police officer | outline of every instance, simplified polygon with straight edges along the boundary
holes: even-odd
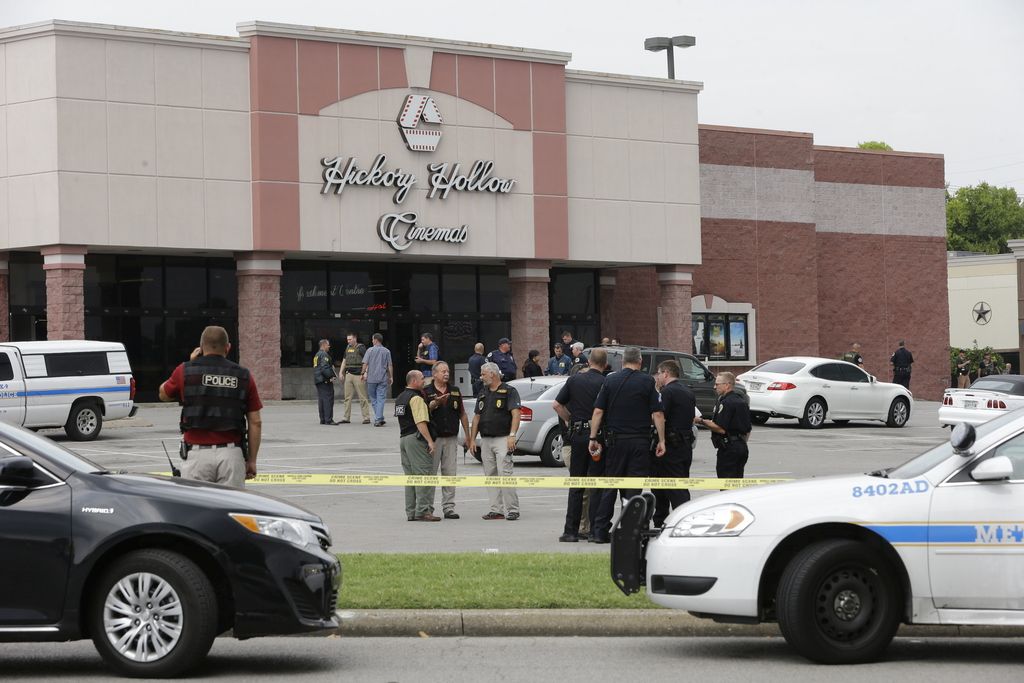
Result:
[[[430,420],[428,407],[422,392],[424,381],[423,374],[417,370],[412,370],[407,373],[405,390],[395,399],[395,416],[398,420],[400,431],[400,449],[403,472],[407,475],[433,475],[433,454],[435,447],[434,438],[430,429]],[[434,486],[405,486],[405,509],[408,521],[439,522],[441,518],[431,514],[435,490]]]
[[[665,452],[661,457],[652,452],[651,477],[688,478],[692,462],[694,437],[693,432],[693,421],[696,411],[696,400],[693,391],[685,384],[679,381],[680,367],[676,360],[666,360],[659,364],[655,378],[660,395],[665,421]],[[653,520],[654,528],[660,528],[671,510],[691,500],[689,489],[654,489],[656,504]]]
[[[344,378],[344,416],[340,423],[345,424],[350,422],[351,416],[352,400],[358,395],[364,424],[370,424],[370,408],[366,385],[361,379],[363,357],[367,351],[366,346],[358,342],[358,336],[354,333],[349,333],[347,337],[347,344],[341,367],[341,371]]]
[[[511,351],[511,341],[506,337],[502,337],[498,343],[498,349],[490,352],[486,358],[487,362],[493,363],[498,366],[500,373],[500,381],[506,382],[516,378],[517,371],[517,367]]]
[[[901,385],[909,390],[911,375],[911,367],[914,361],[912,353],[905,347],[905,340],[899,340],[897,349],[892,355],[890,360],[893,370],[893,382]]]
[[[453,476],[457,475],[458,433],[461,424],[468,449],[469,427],[463,404],[463,398],[459,388],[449,384],[450,370],[446,361],[436,363],[433,369],[432,382],[426,384],[423,391],[430,413],[430,420],[435,436],[433,458],[433,474],[439,472],[445,476]],[[442,507],[444,519],[459,519],[460,517],[455,511],[455,487],[445,486],[442,490]]]
[[[646,477],[649,472],[649,450],[650,428],[653,422],[657,433],[656,455],[661,456],[665,451],[665,422],[654,378],[641,370],[641,353],[638,347],[627,347],[623,353],[623,369],[608,376],[597,398],[590,423],[589,451],[593,459],[605,458],[605,477]],[[590,542],[608,544],[611,519],[615,504],[615,489],[602,489],[590,506],[596,505],[591,532]],[[624,499],[640,494],[640,490],[624,489],[619,492]],[[605,427],[603,445],[597,440],[602,426]]]
[[[334,425],[338,423],[333,420],[333,410],[335,397],[334,392],[334,382],[337,377],[330,354],[330,341],[322,338],[319,342],[319,349],[313,359],[315,385],[317,392],[319,417],[321,425]]]
[[[483,386],[480,376],[480,370],[482,366],[486,361],[484,354],[485,348],[483,344],[478,342],[474,347],[474,352],[468,360],[468,369],[470,376],[471,386],[472,392],[474,397],[478,395]]]
[[[712,442],[717,450],[716,474],[720,478],[743,478],[745,465],[749,456],[746,439],[751,429],[749,405],[734,391],[735,377],[731,372],[721,372],[716,376],[714,388],[719,397],[715,407],[713,419],[694,418],[694,423],[706,426],[712,433]]]
[[[548,375],[569,375],[571,361],[567,355],[565,355],[563,347],[561,343],[554,344],[554,355],[549,360],[546,373]]]
[[[588,360],[587,355],[583,354],[584,347],[583,343],[578,341],[572,343],[570,347],[571,352],[570,365],[570,374],[574,374],[582,370],[587,366]]]
[[[520,399],[517,391],[501,380],[501,371],[495,363],[489,362],[482,366],[480,375],[485,385],[477,399],[468,448],[475,453],[477,433],[481,435],[481,460],[485,476],[512,476],[515,438],[520,422]],[[490,511],[482,517],[486,520],[501,520],[515,521],[520,518],[518,497],[515,489],[488,487]]]
[[[256,461],[261,442],[261,403],[255,383],[249,370],[227,359],[231,346],[225,328],[217,326],[207,326],[202,333],[199,346],[191,352],[190,361],[178,365],[167,380],[158,388],[161,401],[179,401],[182,406],[180,421],[184,444],[182,474],[183,478],[241,487],[246,479],[254,478],[257,473]]]
[[[860,353],[861,347],[859,343],[853,343],[850,350],[843,354],[842,360],[855,364],[859,367],[863,368],[863,358]]]
[[[604,461],[592,461],[588,450],[590,430],[590,422],[598,395],[605,382],[605,377],[602,373],[606,365],[606,352],[602,349],[594,349],[589,360],[590,369],[569,377],[560,390],[553,405],[555,412],[568,426],[568,441],[571,447],[569,466],[569,475],[575,477],[603,475]],[[578,542],[583,508],[584,488],[569,488],[567,510],[563,533],[559,538],[559,542]],[[593,515],[597,506],[591,506],[588,528],[593,529]]]

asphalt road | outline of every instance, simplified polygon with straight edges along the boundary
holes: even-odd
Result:
[[[312,510],[323,517],[332,530],[338,552],[605,552],[608,546],[558,543],[565,516],[566,492],[556,489],[520,489],[522,518],[515,522],[481,520],[489,508],[485,488],[459,488],[455,504],[462,518],[433,524],[411,523],[405,520],[402,488],[392,487],[335,487],[265,485],[252,487]],[[886,428],[881,422],[853,422],[844,426],[829,424],[819,430],[802,430],[792,420],[772,420],[766,425],[753,427],[747,477],[802,478],[871,470],[898,464],[947,439],[949,433],[938,426],[936,402],[916,402],[908,425],[901,429]],[[400,474],[397,423],[391,418],[383,429],[361,424],[319,426],[314,402],[290,401],[272,403],[263,409],[264,440],[259,459],[260,472],[373,473]],[[43,432],[108,469],[161,473],[169,470],[161,441],[176,458],[178,409],[171,405],[143,406],[133,420],[108,422],[97,441],[86,443],[71,442],[57,429]],[[700,434],[691,473],[695,477],[714,477],[715,453],[706,430]],[[538,457],[517,458],[516,473],[534,476],[566,476],[566,469],[541,466]],[[482,474],[482,467],[471,456],[460,460],[459,474]],[[385,415],[394,411],[389,403]],[[697,490],[695,497],[709,493]]]
[[[242,642],[224,638],[216,641],[210,655],[189,680],[245,681],[282,680],[316,683],[437,682],[521,681],[556,680],[562,683],[605,681],[725,680],[734,682],[783,680],[794,683],[827,681],[834,683],[892,680],[918,682],[983,680],[987,683],[1019,681],[1024,660],[1024,643],[1017,639],[895,639],[884,662],[859,666],[827,667],[810,663],[794,654],[780,638],[350,638],[261,638]],[[25,681],[72,681],[115,680],[88,641],[66,644],[5,644],[0,647],[0,670],[5,679]]]

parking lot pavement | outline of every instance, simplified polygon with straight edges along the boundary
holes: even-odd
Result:
[[[321,515],[331,528],[337,552],[607,552],[607,545],[558,543],[565,515],[566,491],[546,489],[519,489],[522,517],[519,521],[484,521],[480,517],[489,510],[484,488],[458,488],[455,507],[462,519],[434,523],[406,522],[401,487],[337,487],[282,485],[263,485],[253,488],[298,504]],[[766,425],[753,427],[747,477],[802,478],[853,472],[864,472],[898,464],[948,439],[948,431],[937,426],[938,403],[917,401],[907,427],[892,430],[877,422],[853,422],[842,427],[829,423],[819,430],[801,430],[793,420],[772,420]],[[267,404],[262,412],[264,438],[258,461],[259,472],[402,474],[398,452],[398,427],[393,417],[383,429],[358,423],[334,426],[319,426],[315,402],[284,401]],[[173,405],[143,405],[134,420],[108,423],[97,441],[82,443],[69,441],[59,429],[41,432],[108,469],[136,472],[169,472],[161,442],[176,459],[178,408]],[[691,475],[695,477],[715,477],[715,453],[706,430],[698,438]],[[535,476],[566,476],[566,469],[544,467],[535,456],[524,456],[516,460],[516,474]],[[459,474],[482,475],[482,467],[470,455],[459,461]],[[393,413],[389,403],[384,415]],[[709,493],[696,490],[695,497]],[[340,403],[334,414],[340,417]]]

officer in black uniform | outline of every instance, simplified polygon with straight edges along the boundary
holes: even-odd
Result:
[[[719,397],[715,407],[713,420],[694,418],[694,422],[706,426],[712,433],[712,442],[717,450],[716,472],[718,477],[726,479],[743,478],[745,465],[748,458],[748,450],[746,439],[751,430],[750,410],[748,404],[734,391],[735,377],[731,372],[720,372],[715,379],[715,390]]]
[[[649,473],[649,450],[650,428],[653,421],[657,434],[656,455],[663,455],[666,447],[664,416],[653,376],[641,371],[641,353],[638,347],[627,347],[623,353],[623,369],[608,376],[597,398],[590,426],[589,452],[594,459],[605,458],[605,477],[646,477]],[[608,544],[611,519],[614,511],[616,491],[612,489],[603,489],[591,505],[597,509],[594,514],[590,542]],[[624,489],[619,491],[624,499],[640,494],[640,490]],[[602,426],[604,426],[604,445],[597,440]]]
[[[905,347],[905,340],[899,340],[898,344],[898,348],[893,354],[890,360],[893,370],[893,382],[901,385],[909,390],[910,386],[911,372],[911,367],[914,361],[912,353]]]
[[[603,373],[607,360],[604,349],[594,349],[589,360],[590,370],[577,373],[564,383],[554,402],[554,410],[568,426],[568,442],[571,448],[569,475],[573,477],[592,476],[602,476],[604,471],[604,461],[592,461],[588,450],[590,430],[590,422],[598,395],[605,381]],[[570,488],[563,534],[559,538],[559,542],[578,542],[580,538],[579,532],[583,506],[584,488]],[[590,506],[590,526],[593,530],[593,517],[597,506]],[[596,494],[592,492],[590,497],[594,498]]]
[[[486,361],[494,363],[499,367],[500,373],[500,382],[506,382],[515,379],[517,372],[517,367],[511,351],[511,341],[506,337],[502,337],[498,343],[499,348],[489,353],[486,357]]]
[[[651,477],[689,478],[692,461],[694,437],[693,432],[693,421],[696,409],[696,400],[693,391],[685,384],[679,381],[680,367],[676,360],[667,360],[659,364],[655,378],[660,394],[665,420],[665,453],[660,457],[652,451],[651,468]],[[675,509],[690,500],[689,489],[653,489],[656,505],[652,521],[655,529],[662,526],[671,509]]]

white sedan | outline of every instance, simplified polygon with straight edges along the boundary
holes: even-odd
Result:
[[[903,427],[909,419],[913,400],[912,393],[901,385],[879,381],[855,365],[844,361],[817,357],[785,357],[765,362],[736,378],[747,389],[752,422],[763,425],[770,417],[796,418],[804,428],[820,428],[828,418],[838,424],[846,424],[850,419],[884,421],[889,427]]]
[[[946,389],[938,413],[938,419],[941,426],[950,426],[963,422],[975,425],[979,425],[1003,413],[1024,407],[1024,375],[993,375],[977,379],[968,389]]]
[[[645,586],[652,602],[722,622],[752,624],[777,621],[787,642],[804,657],[823,663],[855,663],[880,659],[900,624],[1024,625],[1024,475],[1024,411],[1015,411],[976,427],[962,423],[954,429],[949,440],[896,468],[856,475],[836,476],[725,491],[698,498],[672,511],[662,529],[648,530],[653,511],[651,493],[633,497],[624,507],[612,530],[611,563],[613,581],[628,595]]]

